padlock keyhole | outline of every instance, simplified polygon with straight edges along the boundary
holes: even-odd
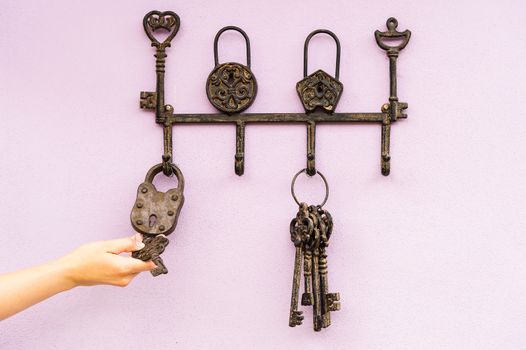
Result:
[[[234,79],[234,74],[231,70],[228,75],[228,77],[227,81],[230,86],[233,85],[235,78]]]
[[[150,215],[149,220],[149,226],[150,228],[154,226],[157,220],[157,216],[155,214],[151,214],[153,215]]]

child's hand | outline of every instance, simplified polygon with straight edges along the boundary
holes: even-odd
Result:
[[[119,253],[131,252],[142,249],[144,245],[140,234],[133,235],[135,236],[119,239],[89,243],[82,246],[57,261],[64,269],[64,274],[67,282],[71,284],[71,288],[78,286],[85,286],[101,284],[105,284],[124,287],[128,285],[135,276],[141,272],[148,271],[153,269],[157,266],[151,261],[146,262],[127,256],[120,256]]]

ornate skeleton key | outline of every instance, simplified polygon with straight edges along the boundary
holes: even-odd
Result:
[[[293,318],[297,310],[297,294],[301,277],[301,253],[303,253],[304,264],[305,290],[302,296],[302,305],[313,305],[313,327],[315,331],[320,331],[331,324],[330,311],[336,311],[340,309],[339,293],[328,293],[327,258],[326,248],[333,230],[333,224],[331,214],[322,208],[328,199],[329,187],[326,178],[318,171],[314,172],[321,177],[325,184],[326,192],[324,200],[318,205],[307,206],[305,203],[299,202],[295,194],[294,187],[296,179],[301,173],[307,173],[307,169],[303,169],[294,176],[291,185],[291,192],[294,200],[300,207],[297,217],[291,222],[291,238],[296,247],[296,255],[291,306],[290,326],[294,326],[300,323],[295,323]],[[308,230],[302,236],[299,226],[305,216],[312,224],[312,229]],[[301,244],[302,250],[298,249]]]
[[[151,271],[152,275],[155,276],[168,273],[168,271],[161,257],[160,256],[164,251],[166,247],[169,243],[169,240],[163,234],[155,236],[149,235],[144,237],[143,242],[146,246],[144,248],[138,251],[133,252],[132,255],[135,258],[145,261],[152,260],[157,267]]]
[[[301,305],[308,306],[313,305],[313,298],[311,288],[312,266],[312,252],[308,249],[304,249],[304,293],[302,294]]]
[[[313,224],[309,216],[308,208],[306,204],[302,203],[296,216],[290,223],[290,230],[291,240],[294,244],[295,248],[295,259],[293,280],[289,321],[289,326],[294,327],[297,325],[301,325],[304,318],[302,311],[298,311],[298,299],[301,277],[301,268],[302,254],[306,237],[309,237],[313,229]]]
[[[325,299],[324,292],[321,284],[319,264],[320,254],[321,234],[325,232],[325,225],[317,211],[315,206],[310,206],[309,209],[310,217],[313,219],[314,225],[313,233],[309,247],[312,253],[312,277],[313,299],[313,321],[314,331],[320,331],[323,327],[323,317],[322,315],[323,303]]]
[[[320,238],[319,272],[320,276],[322,312],[322,323],[323,329],[331,325],[330,315],[330,311],[338,311],[340,308],[339,297],[339,293],[329,293],[328,280],[327,257],[326,248],[328,245],[333,226],[332,217],[328,211],[324,210],[321,206],[317,206],[316,209],[319,215],[320,221],[324,223]]]

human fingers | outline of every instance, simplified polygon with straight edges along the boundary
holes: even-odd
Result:
[[[127,237],[113,240],[103,241],[102,243],[104,248],[107,252],[115,254],[119,254],[125,252],[132,252],[144,248],[144,244],[142,241],[142,235],[138,233],[130,237]]]

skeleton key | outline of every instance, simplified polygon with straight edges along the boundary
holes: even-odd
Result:
[[[309,217],[308,208],[306,204],[302,203],[296,216],[290,223],[290,230],[291,240],[294,244],[296,250],[295,253],[295,258],[293,282],[289,320],[289,326],[294,327],[297,325],[301,325],[304,318],[302,311],[298,311],[298,299],[301,276],[301,266],[302,254],[305,238],[309,236],[313,229],[313,224]]]
[[[312,268],[312,251],[311,247],[312,241],[312,235],[311,233],[305,236],[304,243],[305,241],[304,248],[304,292],[302,296],[301,304],[305,306],[313,305],[313,295],[311,290]],[[308,215],[311,220],[312,220],[314,227],[317,225],[317,217],[313,215],[310,209]]]
[[[132,252],[132,257],[145,261],[152,260],[157,267],[151,270],[151,274],[156,277],[157,275],[169,273],[161,257],[160,256],[164,251],[166,247],[169,243],[169,240],[165,236],[161,234],[156,236],[150,235],[145,236],[143,240],[145,247],[138,251]]]
[[[309,212],[314,222],[315,222],[314,237],[311,248],[313,256],[313,276],[314,304],[313,312],[314,314],[314,330],[319,331],[325,325],[324,318],[326,301],[325,294],[326,292],[323,287],[322,271],[324,271],[322,261],[323,257],[321,256],[322,250],[322,235],[326,235],[326,225],[317,209],[317,206],[309,206]]]
[[[340,308],[339,297],[339,293],[329,293],[328,280],[327,258],[326,247],[328,246],[333,226],[332,217],[328,211],[324,210],[320,205],[316,209],[319,215],[320,219],[325,225],[320,237],[320,247],[319,268],[322,299],[322,320],[324,329],[325,328],[331,325],[330,315],[330,311],[338,311]]]
[[[312,277],[313,299],[313,325],[315,331],[320,331],[322,328],[321,298],[320,280],[319,271],[319,253],[320,235],[319,222],[316,218],[312,236],[311,237],[311,241],[309,247],[312,253]],[[311,217],[315,217],[315,215],[311,215]]]
[[[312,253],[310,249],[304,249],[304,293],[302,294],[301,305],[308,306],[313,305],[313,298],[311,288],[312,266]]]

